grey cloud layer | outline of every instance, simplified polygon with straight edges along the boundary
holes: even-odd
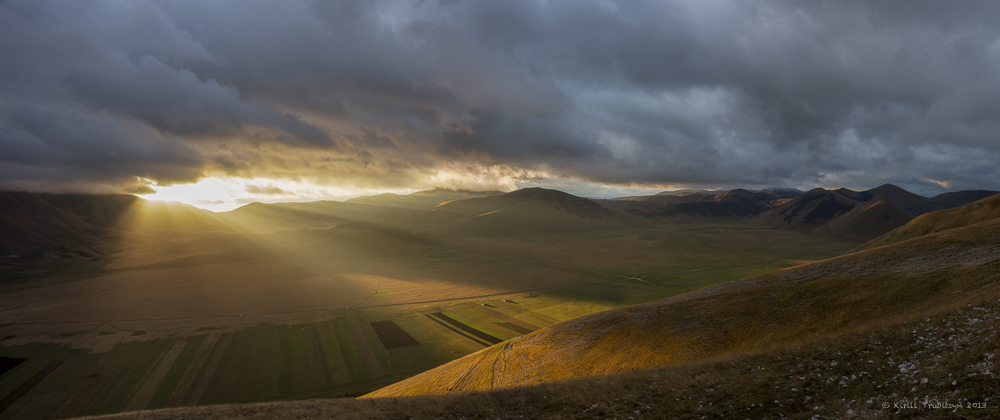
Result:
[[[1000,6],[996,2],[868,1],[791,2],[695,1],[526,1],[68,2],[6,1],[0,5],[0,186],[127,186],[140,176],[165,183],[190,181],[209,173],[310,179],[365,187],[421,185],[440,167],[502,167],[605,183],[667,184],[872,186],[889,181],[932,193],[932,181],[947,181],[956,188],[1000,188],[1000,48]]]

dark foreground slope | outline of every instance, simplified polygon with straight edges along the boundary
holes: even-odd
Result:
[[[691,361],[850,331],[873,322],[886,322],[930,311],[972,298],[988,298],[1000,294],[1000,220],[946,231],[897,244],[716,286],[668,299],[595,314],[560,323],[492,347],[370,394],[379,397],[479,391],[531,385],[566,379],[603,375],[630,370],[675,365]]]

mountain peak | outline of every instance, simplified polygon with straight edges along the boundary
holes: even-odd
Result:
[[[874,196],[883,196],[890,200],[920,200],[925,198],[916,194],[915,194],[895,185],[887,183],[875,188],[865,191],[865,192],[870,193]]]

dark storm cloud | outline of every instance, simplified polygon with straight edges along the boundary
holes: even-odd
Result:
[[[1,188],[16,185],[129,185],[139,176],[165,183],[190,181],[206,174],[317,179],[364,187],[422,185],[440,168],[496,168],[495,173],[541,174],[618,184],[775,185],[866,187],[892,181],[929,193],[941,183],[958,188],[1000,188],[1000,138],[1000,7],[995,2],[741,1],[510,1],[80,2],[8,1],[0,4],[0,112]]]

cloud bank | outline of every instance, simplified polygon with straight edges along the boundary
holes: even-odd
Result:
[[[214,176],[287,180],[358,189],[392,189],[443,186],[489,188],[547,178],[629,186],[874,186],[889,181],[923,192],[1000,186],[1000,4],[989,0],[949,4],[933,1],[627,1],[364,1],[64,2],[11,0],[0,2],[0,151],[0,189],[139,191],[152,180],[159,185],[183,184]],[[258,193],[281,195],[262,184]]]

